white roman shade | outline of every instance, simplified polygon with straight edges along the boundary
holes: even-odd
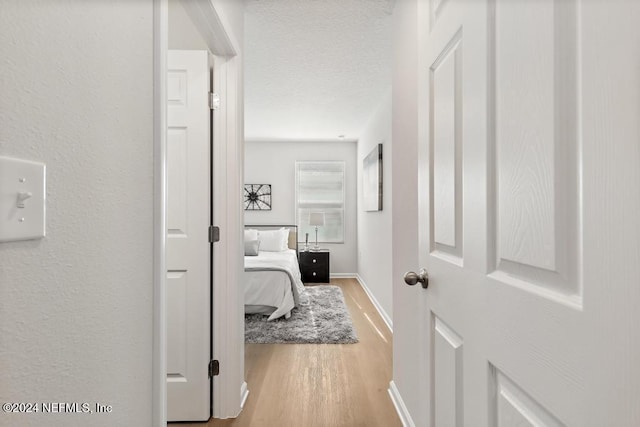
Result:
[[[311,236],[315,235],[315,226],[310,224],[311,214],[324,214],[324,224],[318,228],[318,241],[325,243],[344,243],[345,181],[345,163],[341,161],[297,161],[296,166],[296,207],[297,223],[299,227],[299,236],[303,237],[307,232]]]

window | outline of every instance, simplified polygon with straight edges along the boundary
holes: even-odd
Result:
[[[304,240],[305,233],[309,233],[309,242],[315,242],[315,227],[309,225],[310,213],[315,212],[324,213],[324,226],[318,226],[318,241],[325,243],[344,243],[344,198],[345,188],[344,184],[345,166],[344,161],[298,161],[296,165],[296,211],[300,240]]]

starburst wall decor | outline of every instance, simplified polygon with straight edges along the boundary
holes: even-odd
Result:
[[[271,210],[271,184],[244,184],[244,210]]]

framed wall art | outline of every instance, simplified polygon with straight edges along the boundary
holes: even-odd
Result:
[[[244,184],[244,195],[243,197],[245,210],[271,210],[271,184]]]
[[[383,146],[381,143],[376,145],[372,151],[363,159],[363,195],[365,211],[382,211],[383,207],[383,156]]]

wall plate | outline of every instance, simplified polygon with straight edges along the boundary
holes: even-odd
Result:
[[[45,209],[46,189],[45,164],[31,161],[6,157],[0,157],[0,242],[37,239],[45,237]]]

